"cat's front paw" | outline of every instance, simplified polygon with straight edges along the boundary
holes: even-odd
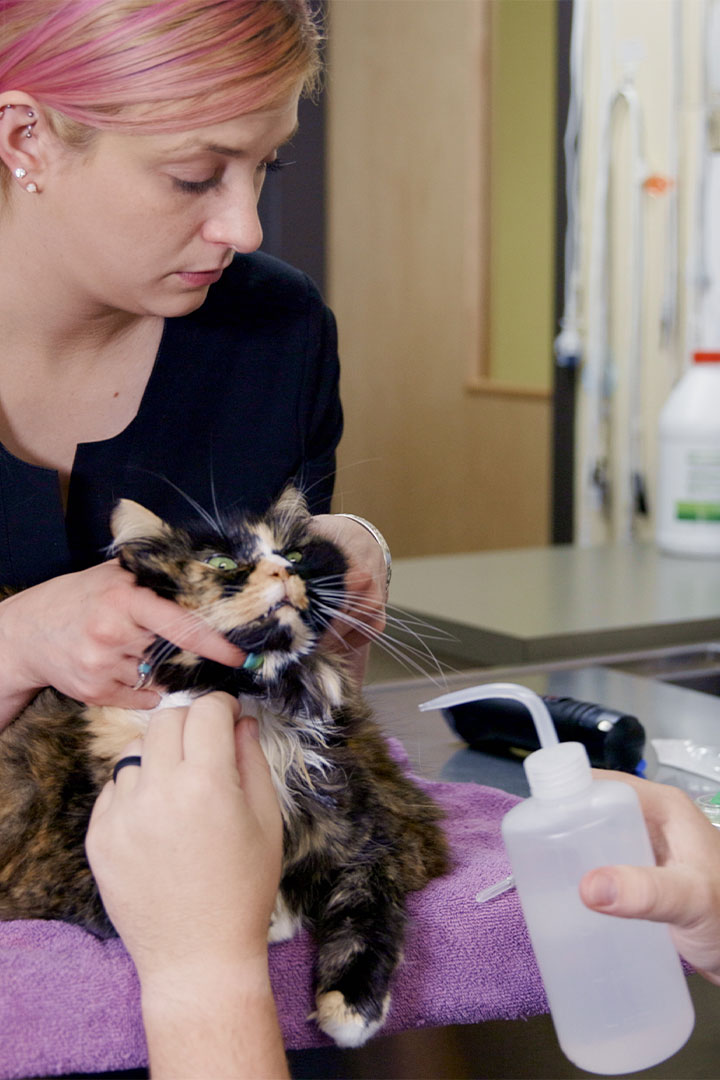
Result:
[[[271,916],[268,935],[268,943],[274,943],[289,940],[297,933],[301,926],[301,918],[289,909],[281,893],[278,893],[274,909]]]
[[[389,993],[384,998],[378,1015],[371,1017],[365,1016],[357,1009],[348,1003],[340,991],[334,990],[317,995],[317,1009],[313,1016],[319,1026],[338,1046],[350,1048],[361,1046],[381,1028],[385,1021],[389,1009],[391,997]]]

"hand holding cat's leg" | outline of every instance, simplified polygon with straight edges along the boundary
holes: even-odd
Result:
[[[134,689],[138,679],[138,662],[159,634],[177,645],[228,665],[241,665],[245,655],[229,643],[221,635],[176,604],[136,585],[133,577],[113,560],[74,574],[60,576],[12,596],[0,603],[0,666],[2,690],[0,701],[0,727],[11,720],[37,690],[49,685],[85,703],[141,709],[153,708],[160,700],[155,689]]]
[[[93,811],[86,847],[106,908],[135,962],[141,981],[143,1010],[154,1080],[180,1075],[287,1076],[287,1072],[267,970],[267,930],[280,876],[282,848],[282,820],[267,764],[249,719],[234,726],[238,705],[225,694],[213,694],[199,699],[188,709],[160,710],[153,716],[142,749],[142,766],[123,769],[103,790]]]

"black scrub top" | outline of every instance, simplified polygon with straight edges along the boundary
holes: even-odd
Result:
[[[78,445],[70,482],[67,509],[63,511],[57,472],[20,461],[0,444],[0,584],[23,587],[103,561],[110,543],[109,517],[118,498],[132,498],[175,525],[188,521],[196,514],[182,492],[210,512],[235,508],[262,511],[291,478],[306,492],[312,513],[328,512],[334,479],[335,450],[342,431],[336,332],[333,316],[306,275],[271,257],[259,253],[236,257],[198,310],[184,317],[166,320],[159,351],[135,419],[115,438]]]

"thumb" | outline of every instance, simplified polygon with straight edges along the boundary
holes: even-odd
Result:
[[[241,787],[249,804],[266,820],[276,819],[278,828],[281,828],[281,815],[269,765],[259,741],[258,722],[254,717],[245,716],[240,719],[235,728],[236,761]]]
[[[613,866],[600,868],[586,873],[580,883],[580,896],[586,906],[597,911],[627,918],[638,918],[668,923],[678,926],[689,926],[703,915],[696,882],[680,868],[653,867]]]

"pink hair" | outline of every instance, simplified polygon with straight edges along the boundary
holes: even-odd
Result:
[[[96,128],[154,133],[173,132],[217,122],[276,103],[316,76],[318,69],[318,33],[305,0],[0,0],[0,91],[24,90],[44,105],[81,124]]]

